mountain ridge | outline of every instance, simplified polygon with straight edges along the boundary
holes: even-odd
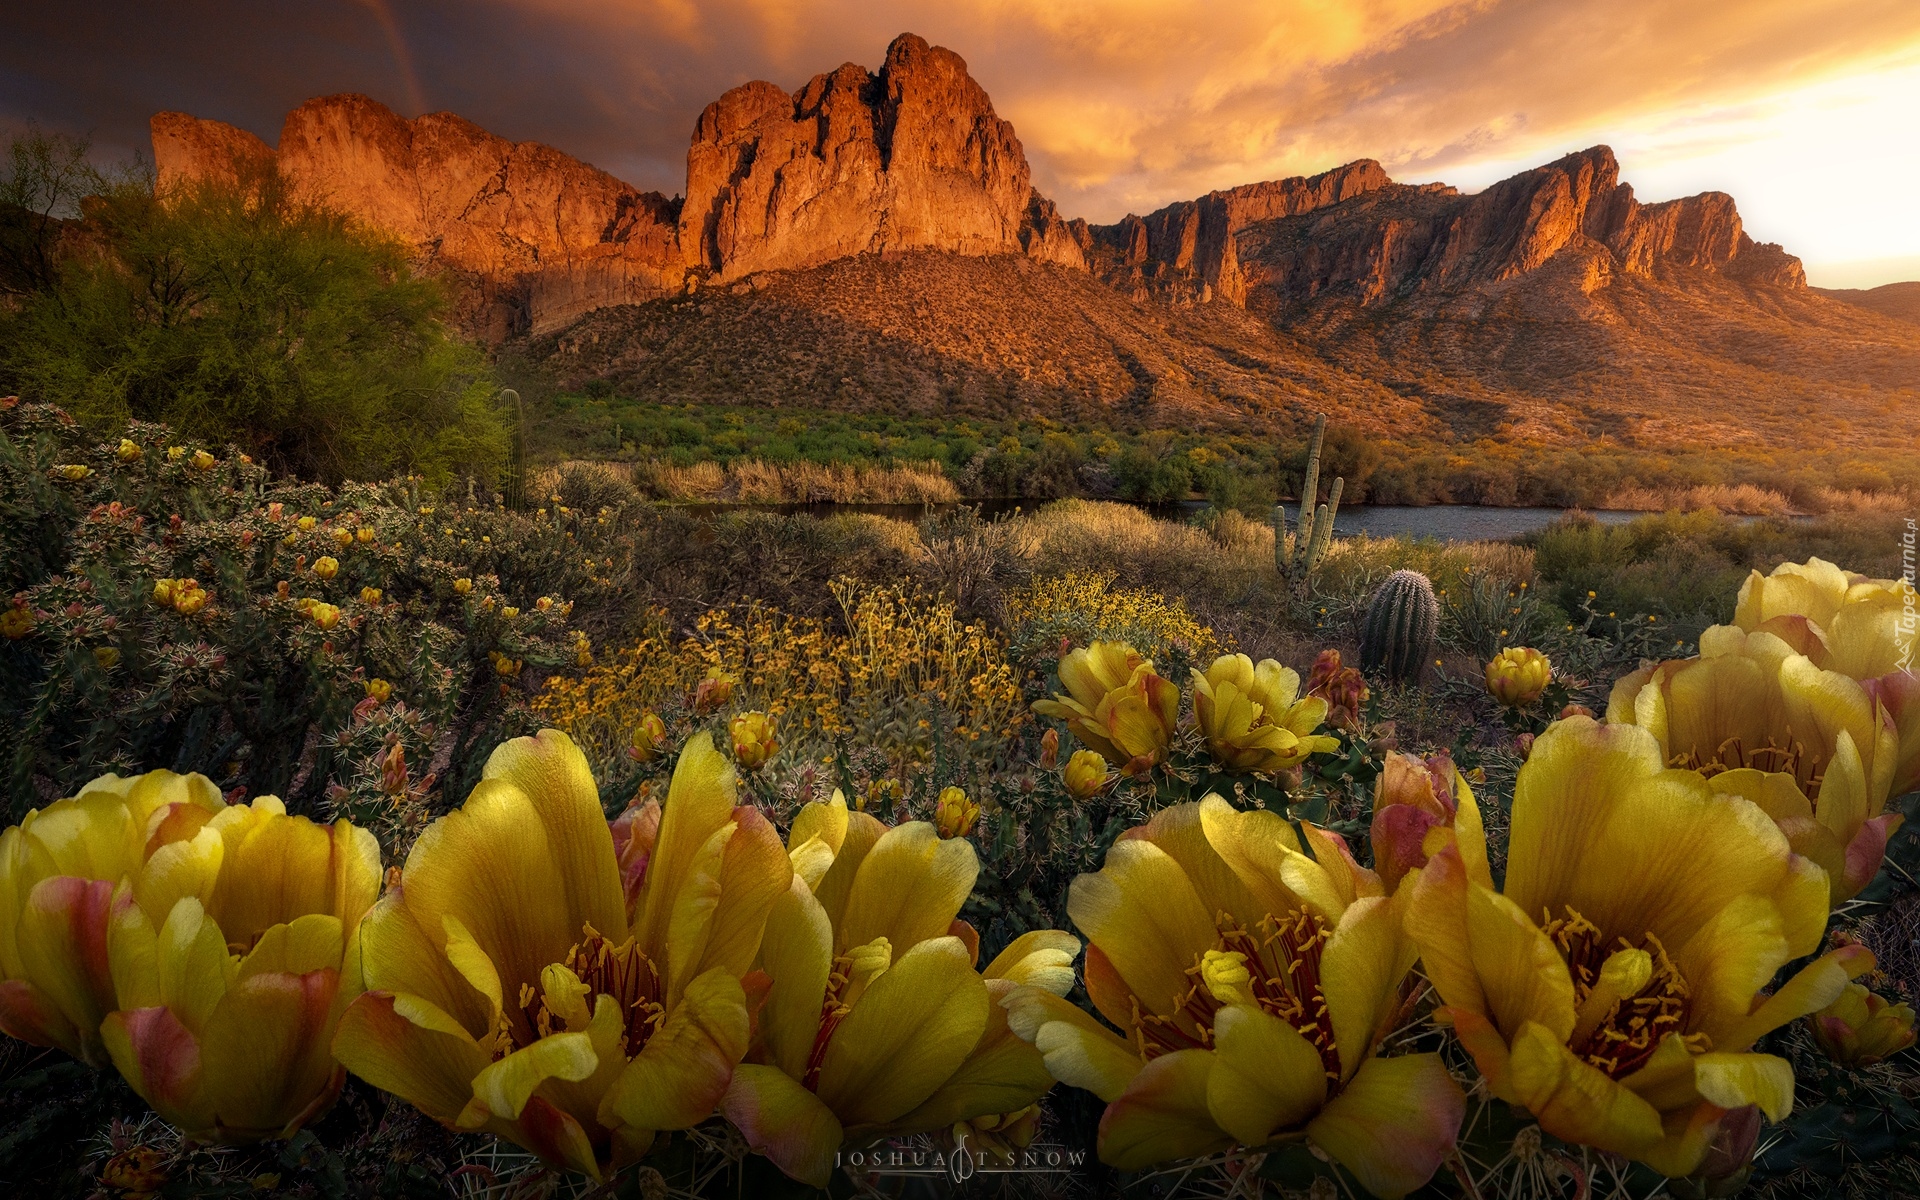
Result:
[[[514,340],[573,383],[602,377],[687,398],[761,397],[766,404],[1015,406],[1031,412],[1121,412],[1128,421],[1296,423],[1308,410],[1338,406],[1358,425],[1431,437],[1504,436],[1567,443],[1604,432],[1666,444],[1706,429],[1719,444],[1780,443],[1814,410],[1837,441],[1874,443],[1919,405],[1920,339],[1900,296],[1843,297],[1807,287],[1799,259],[1744,232],[1733,197],[1714,192],[1651,204],[1638,201],[1606,146],[1577,151],[1468,195],[1444,184],[1400,184],[1367,158],[1311,176],[1240,185],[1101,226],[1066,217],[1034,188],[1022,144],[957,54],[903,33],[876,72],[848,63],[791,92],[760,80],[731,89],[704,109],[690,137],[684,195],[644,192],[541,143],[512,143],[450,113],[404,119],[363,96],[320,97],[290,112],[276,147],[233,127],[169,112],[153,118],[155,156],[163,189],[270,158],[295,185],[402,239],[422,264],[454,280],[458,322],[493,344]]]

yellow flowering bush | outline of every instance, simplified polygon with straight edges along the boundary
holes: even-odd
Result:
[[[1080,570],[1039,580],[1007,595],[1006,620],[1017,655],[1024,661],[1038,654],[1056,658],[1061,641],[1080,646],[1095,640],[1126,642],[1144,656],[1166,664],[1170,674],[1195,661],[1210,661],[1223,647],[1212,629],[1192,616],[1182,603],[1145,588],[1114,588],[1114,572]]]

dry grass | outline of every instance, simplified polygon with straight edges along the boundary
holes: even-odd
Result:
[[[1603,507],[1611,510],[1652,512],[1713,510],[1734,515],[1784,515],[1794,512],[1794,506],[1785,494],[1748,484],[1735,485],[1713,484],[1681,489],[1624,488],[1610,495]]]
[[[743,459],[726,465],[706,461],[681,468],[664,462],[621,463],[573,461],[542,473],[535,483],[543,492],[566,472],[590,472],[622,480],[650,499],[768,504],[820,502],[902,504],[945,503],[959,501],[961,494],[936,463],[928,462],[889,467],[865,467],[807,462],[779,463]]]

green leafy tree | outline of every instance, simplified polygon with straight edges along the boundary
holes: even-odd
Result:
[[[441,321],[447,302],[437,282],[412,274],[401,245],[295,193],[272,167],[237,164],[230,178],[159,189],[140,179],[105,183],[80,202],[81,217],[59,230],[57,262],[37,280],[24,276],[10,313],[0,314],[0,388],[64,407],[95,428],[116,428],[130,418],[165,422],[186,437],[236,445],[276,470],[331,482],[418,473],[439,484],[462,472],[490,478],[506,451],[506,434],[491,402],[495,385],[478,350],[451,337]],[[64,160],[14,143],[12,159],[31,175]]]

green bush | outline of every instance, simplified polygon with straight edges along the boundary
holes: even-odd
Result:
[[[242,172],[239,180],[178,187],[161,194],[143,180],[99,183],[80,201],[81,219],[50,224],[16,203],[4,243],[17,302],[0,313],[0,387],[62,406],[102,434],[131,419],[165,422],[187,437],[237,445],[277,472],[333,482],[418,473],[437,486],[460,472],[489,477],[505,452],[505,433],[489,402],[496,387],[477,350],[450,337],[442,323],[447,303],[438,284],[410,273],[403,247],[328,209],[297,198],[271,168]],[[60,161],[16,140],[4,193],[26,199],[71,186],[43,179]]]

